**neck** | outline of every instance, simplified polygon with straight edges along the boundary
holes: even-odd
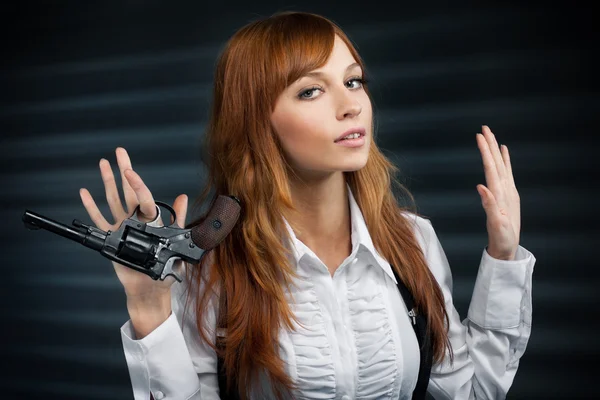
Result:
[[[350,213],[347,188],[343,173],[339,172],[319,180],[305,181],[291,181],[292,196],[295,206],[298,210],[298,216],[287,220],[293,227],[297,238],[316,253],[346,252],[350,247],[351,228]]]

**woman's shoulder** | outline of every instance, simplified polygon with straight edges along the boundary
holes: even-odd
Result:
[[[442,288],[450,288],[445,290],[450,290],[445,295],[451,297],[452,279],[452,275],[449,264],[443,249],[435,231],[430,218],[407,211],[404,215],[413,225],[415,237],[421,247],[427,264],[433,275]]]
[[[435,234],[431,219],[424,215],[413,212],[404,209],[401,213],[404,218],[411,224],[414,233],[417,240],[425,252],[426,248],[427,249],[430,242],[434,238]]]

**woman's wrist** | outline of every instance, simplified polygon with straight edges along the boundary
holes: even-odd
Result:
[[[167,320],[171,314],[171,300],[170,296],[158,296],[151,299],[143,298],[127,298],[127,307],[129,315],[133,325],[134,331],[138,340],[146,336]]]

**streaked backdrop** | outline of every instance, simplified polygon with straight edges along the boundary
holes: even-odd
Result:
[[[4,42],[0,118],[0,212],[2,247],[2,344],[0,356],[4,372],[0,378],[3,399],[132,399],[131,389],[118,329],[128,319],[123,291],[108,261],[86,248],[45,231],[25,231],[20,217],[27,208],[68,224],[75,218],[90,222],[77,194],[80,187],[87,187],[108,214],[98,167],[101,156],[109,159],[116,169],[115,148],[123,145],[157,199],[171,203],[180,192],[197,197],[205,173],[197,152],[208,112],[213,67],[220,48],[237,28],[257,17],[285,9],[319,12],[339,23],[354,40],[368,67],[379,125],[378,144],[401,169],[403,181],[416,197],[421,212],[430,216],[453,269],[455,304],[465,317],[483,247],[487,241],[485,217],[475,186],[485,181],[474,135],[487,123],[510,149],[516,182],[522,199],[522,245],[535,254],[533,332],[508,398],[512,399],[561,399],[592,398],[599,393],[585,364],[595,365],[598,357],[598,259],[597,177],[593,172],[598,156],[597,121],[599,96],[592,80],[593,27],[590,8],[543,7],[515,2],[475,3],[447,6],[442,2],[381,4],[348,1],[331,6],[309,1],[283,4],[272,1],[236,5],[225,2],[97,1],[62,0],[5,6],[3,13]]]

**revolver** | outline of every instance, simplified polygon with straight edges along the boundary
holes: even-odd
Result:
[[[175,212],[172,207],[165,203],[156,200],[155,205],[166,208],[172,214],[174,223],[169,226],[155,227],[140,221],[137,217],[139,204],[130,217],[126,218],[115,232],[106,231],[87,225],[76,219],[72,220],[72,226],[66,225],[29,210],[25,210],[22,219],[27,229],[34,230],[44,229],[77,242],[89,248],[99,251],[102,255],[111,260],[148,275],[154,280],[163,280],[170,275],[179,282],[183,281],[172,269],[173,263],[178,259],[194,264],[198,264],[206,252],[217,246],[231,231],[239,218],[241,209],[240,200],[233,196],[218,195],[206,216],[199,224],[189,229],[183,229],[177,225]]]

